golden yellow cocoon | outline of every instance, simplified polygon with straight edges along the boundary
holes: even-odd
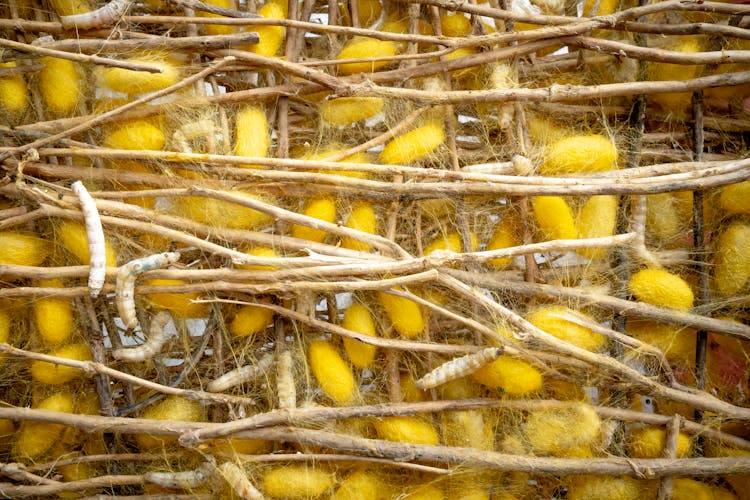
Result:
[[[738,183],[729,185],[722,188],[719,200],[720,207],[730,214],[750,214],[750,180]]]
[[[209,198],[188,196],[174,199],[173,209],[177,214],[204,224],[235,229],[257,229],[273,224],[273,218],[265,213],[231,202]],[[230,194],[254,200],[258,200],[275,205],[276,201],[272,198],[256,196],[242,191],[231,191]]]
[[[4,303],[0,303],[0,342],[5,343],[9,342],[12,322],[12,318],[10,312],[6,309]]]
[[[235,27],[231,25],[207,24],[202,26],[206,35],[210,36],[215,35],[225,35],[234,33]],[[210,5],[231,9],[236,9],[236,4],[234,0],[207,0],[206,3]],[[199,11],[195,14],[200,17],[225,17],[220,15]]]
[[[374,97],[342,97],[334,99],[324,100],[320,106],[320,117],[326,122],[332,125],[339,126],[347,125],[370,118],[381,112],[384,103],[382,98]]]
[[[569,136],[559,140],[550,146],[544,153],[544,160],[539,169],[539,173],[543,175],[559,175],[608,171],[616,168],[618,154],[616,145],[610,138],[597,134]]]
[[[407,298],[401,297],[383,292],[377,292],[379,303],[384,310],[394,328],[402,337],[409,338],[414,338],[420,335],[424,329],[424,320],[421,308],[417,303]]]
[[[53,297],[43,297],[38,299],[34,303],[34,314],[37,331],[43,342],[52,345],[61,344],[69,340],[73,332],[74,318],[71,300],[67,298]],[[41,287],[65,287],[60,279],[52,279],[50,280],[40,280],[38,284]]]
[[[478,245],[478,241],[476,236],[472,231],[469,236],[471,247],[472,248],[464,250],[462,236],[459,232],[454,231],[446,235],[440,235],[431,240],[423,250],[424,255],[428,255],[438,250],[446,250],[457,253],[460,253],[464,251],[469,252],[475,251]]]
[[[369,310],[363,305],[359,303],[354,303],[345,310],[341,326],[347,329],[364,335],[373,337],[377,336],[375,323]],[[345,337],[343,340],[345,349],[350,360],[355,367],[362,369],[371,365],[374,360],[377,351],[377,347],[372,345],[366,344],[357,340]]]
[[[60,16],[64,16],[80,14],[90,12],[92,8],[89,2],[85,0],[49,0],[49,3],[57,14]]]
[[[638,481],[630,477],[585,475],[583,476],[574,476],[572,482],[568,488],[568,493],[567,498],[570,500],[588,500],[597,499],[620,500],[639,500],[641,497],[641,489]]]
[[[384,57],[395,56],[399,52],[397,43],[389,40],[378,40],[370,38],[360,37],[355,37],[338,53],[336,60]],[[338,73],[341,75],[347,75],[366,72],[374,72],[390,64],[389,60],[352,63],[346,63],[338,65]]]
[[[199,402],[181,397],[177,396],[171,395],[145,409],[142,414],[142,418],[158,420],[167,420],[183,422],[197,422],[203,420],[203,411]],[[169,436],[161,436],[146,434],[136,434],[136,441],[141,451],[145,451],[160,447],[177,443],[177,438]]]
[[[234,154],[238,156],[260,157],[263,158],[267,157],[270,144],[270,138],[267,119],[264,109],[258,106],[246,106],[236,115],[235,130],[235,147]],[[267,168],[260,165],[242,164],[241,167],[248,168]]]
[[[211,441],[211,447],[217,453],[232,456],[239,454],[260,454],[270,452],[274,444],[270,441],[251,439],[222,439],[215,441]]]
[[[56,235],[60,240],[68,251],[83,265],[88,265],[90,262],[90,256],[85,226],[79,222],[69,221],[61,221],[56,228]],[[107,267],[116,267],[117,255],[114,248],[110,243],[108,238],[105,237],[105,259]]]
[[[542,385],[542,374],[530,364],[522,360],[505,356],[498,359],[482,367],[471,375],[474,380],[490,388],[497,388],[512,396],[521,396],[538,392]]]
[[[494,445],[495,435],[494,430],[485,416],[485,413],[479,410],[464,410],[458,411],[447,412],[443,415],[444,433],[446,445],[450,446],[474,448],[483,450],[494,451]]]
[[[532,204],[535,218],[538,227],[544,238],[548,240],[563,239],[576,239],[578,234],[572,212],[567,202],[563,197],[553,196],[537,196],[532,198]]]
[[[564,341],[585,349],[592,351],[597,351],[605,344],[606,339],[603,335],[596,333],[589,329],[557,316],[569,313],[574,313],[580,316],[587,317],[590,321],[595,322],[594,318],[589,318],[581,313],[567,308],[563,306],[553,305],[540,308],[532,312],[526,319],[536,327]]]
[[[74,379],[86,376],[86,372],[80,369],[68,366],[59,365],[42,361],[33,361],[31,365],[30,372],[33,379],[39,382],[52,385],[58,385],[67,383]],[[79,343],[64,346],[48,353],[49,355],[67,359],[82,361],[91,361],[93,358],[90,348],[87,344]]]
[[[619,3],[619,0],[585,0],[583,6],[583,16],[588,17],[608,15],[615,12]],[[594,9],[598,4],[598,9],[594,10]]]
[[[410,402],[426,401],[427,397],[424,391],[420,390],[416,385],[415,380],[410,374],[402,374],[400,377],[400,388],[403,401]]]
[[[443,500],[445,497],[443,490],[438,486],[431,484],[424,484],[409,489],[402,498],[410,500]]]
[[[618,197],[610,195],[602,195],[600,196],[591,196],[583,206],[577,220],[578,237],[582,239],[613,236],[616,224],[618,205]],[[606,255],[607,250],[603,248],[584,248],[576,251],[581,255],[590,259],[599,259]]]
[[[434,119],[417,128],[403,134],[395,138],[385,145],[380,155],[380,159],[383,164],[408,165],[421,159],[433,152],[445,141],[445,131],[443,121]]]
[[[349,228],[364,232],[370,234],[377,234],[377,218],[372,204],[368,202],[355,202],[345,224]],[[343,237],[341,241],[341,247],[349,249],[364,252],[370,251],[371,247],[369,244],[352,238]]]
[[[696,480],[684,478],[675,478],[672,482],[672,500],[718,500],[714,494],[713,488],[707,484]]]
[[[229,326],[229,330],[233,335],[241,337],[254,335],[263,331],[273,322],[273,311],[264,307],[252,305],[243,305],[236,313]]]
[[[303,499],[318,498],[335,485],[334,474],[305,465],[296,465],[276,466],[269,470],[263,478],[263,489],[265,494],[273,498]]]
[[[601,421],[594,408],[586,404],[576,404],[568,408],[533,411],[528,415],[524,431],[533,450],[538,453],[565,456],[577,451],[580,447],[589,447],[599,438],[601,429]]]
[[[698,77],[703,69],[703,65],[687,65],[657,62],[650,62],[647,66],[647,79],[652,81],[675,80],[688,80]],[[685,112],[691,104],[691,92],[678,92],[674,93],[654,94],[648,97],[658,104],[666,111],[677,114]],[[695,36],[676,37],[674,41],[661,48],[669,50],[686,53],[701,52],[702,38]]]
[[[644,269],[632,275],[629,281],[628,287],[637,300],[658,306],[684,311],[692,307],[694,298],[690,285],[678,275],[659,269]]]
[[[147,300],[156,308],[169,310],[173,316],[188,318],[197,318],[204,317],[209,313],[210,305],[205,303],[195,303],[191,301],[202,298],[198,292],[189,292],[187,293],[156,293],[146,295]],[[184,280],[164,279],[155,279],[147,280],[144,284],[150,286],[174,286],[188,284]]]
[[[340,355],[336,348],[328,342],[323,340],[314,340],[310,345],[308,350],[310,367],[322,391],[339,405],[344,405],[352,402],[358,397],[359,393],[352,370]]]
[[[666,440],[666,430],[658,427],[644,427],[630,430],[628,433],[628,456],[636,458],[658,458],[663,456],[664,448]],[[677,456],[682,457],[687,456],[690,451],[691,445],[690,437],[684,433],[680,433],[678,437]]]
[[[160,90],[175,84],[180,80],[180,72],[174,61],[170,59],[168,55],[163,53],[154,53],[126,59],[128,62],[146,64],[160,68],[162,73],[151,73],[143,71],[135,71],[121,68],[109,67],[102,70],[103,83],[112,90],[128,94],[138,94]]]
[[[435,445],[439,444],[439,438],[437,433],[433,426],[426,421],[416,417],[404,416],[394,416],[375,419],[374,424],[379,438],[391,441],[419,444]]]
[[[17,434],[14,449],[14,455],[24,458],[33,459],[45,453],[57,440],[66,426],[60,424],[27,421],[22,423]],[[73,398],[69,392],[61,392],[53,395],[41,401],[35,408],[50,411],[69,413],[73,413]]]
[[[694,364],[695,360],[696,333],[695,329],[646,320],[629,319],[626,324],[626,330],[627,334],[636,338],[661,350],[670,362],[685,366],[690,366]]]
[[[125,121],[116,125],[109,127],[104,140],[104,146],[115,149],[140,150],[161,150],[165,144],[165,138],[163,130],[152,121],[143,119],[136,119]]]
[[[28,105],[28,89],[24,78],[22,74],[10,75],[0,78],[0,106],[8,113],[12,115],[19,115],[27,109]],[[0,63],[0,68],[11,68],[16,67],[16,62],[10,62]]]
[[[303,214],[307,216],[322,220],[331,223],[335,222],[336,216],[336,203],[334,197],[325,195],[307,200],[303,209]],[[302,239],[315,242],[322,242],[328,234],[326,231],[301,225],[294,225],[291,229],[291,236]]]
[[[368,27],[380,18],[382,11],[382,6],[379,0],[357,0],[358,18],[360,27]],[[342,7],[347,6],[344,3]]]
[[[242,49],[267,57],[272,57],[276,55],[284,40],[285,34],[285,27],[281,26],[269,26],[248,26],[245,30],[251,32],[256,32],[259,36],[259,42],[255,44],[242,45]],[[258,14],[267,19],[285,19],[287,15],[282,4],[287,2],[269,1],[258,10]]]
[[[331,500],[381,500],[384,491],[388,488],[375,472],[364,470],[355,470],[339,483],[339,486],[335,493],[331,496]]]
[[[468,35],[472,32],[472,27],[470,19],[462,13],[447,13],[440,16],[440,23],[442,35],[450,37],[462,37]]]
[[[255,246],[245,250],[245,253],[250,256],[273,258],[279,258],[280,256],[273,248],[264,246]],[[260,270],[258,271],[274,270],[278,268],[275,266],[251,265],[238,265],[238,269],[251,270]]]
[[[323,161],[330,157],[343,153],[349,149],[349,147],[339,143],[334,142],[320,147],[315,150],[311,149],[300,154],[294,155],[302,159],[319,161]],[[370,175],[365,171],[345,170],[320,170],[321,173],[350,177],[361,178],[366,178]],[[339,162],[354,163],[368,163],[369,159],[367,154],[362,151],[338,160]]]
[[[521,245],[522,241],[520,234],[522,228],[520,219],[514,215],[505,215],[494,227],[493,232],[486,246],[486,250],[498,250]],[[487,265],[495,269],[502,269],[508,266],[512,263],[513,257],[500,257],[488,261]]]
[[[67,115],[75,112],[83,92],[83,77],[82,70],[77,63],[69,60],[50,57],[44,57],[41,61],[45,66],[39,73],[39,88],[46,108],[54,113]]]
[[[716,253],[714,265],[714,279],[715,287],[721,295],[734,295],[744,288],[750,274],[750,257],[747,250],[750,246],[750,226],[746,223],[737,221],[730,224],[719,237],[716,243]]]
[[[4,231],[0,233],[0,264],[31,266],[37,266],[43,262],[46,257],[49,250],[48,243],[44,240],[28,233],[9,231]]]

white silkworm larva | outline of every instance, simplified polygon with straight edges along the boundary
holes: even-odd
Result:
[[[243,470],[235,464],[230,462],[223,462],[218,468],[222,476],[238,496],[244,500],[264,500],[265,498],[261,492],[252,484]]]
[[[78,198],[83,212],[90,256],[90,264],[88,284],[90,290],[90,294],[93,298],[98,296],[105,282],[106,270],[106,260],[105,239],[103,229],[98,211],[95,202],[81,181],[77,181],[72,184],[71,188]]]
[[[144,479],[148,482],[167,488],[176,489],[193,489],[203,484],[213,475],[214,469],[214,465],[209,462],[205,462],[197,468],[193,470],[178,472],[149,472],[144,474]]]
[[[63,28],[94,29],[116,24],[125,13],[130,5],[131,0],[112,0],[112,1],[98,9],[88,12],[74,15],[62,16],[60,18]]]
[[[283,350],[279,356],[277,363],[277,391],[280,409],[291,409],[296,408],[296,386],[293,373],[293,362],[290,350]]]
[[[477,352],[453,359],[441,365],[429,372],[414,383],[420,390],[424,390],[433,388],[448,382],[468,375],[474,372],[483,366],[499,358],[504,352],[503,348],[499,347],[489,347]]]
[[[178,261],[180,257],[179,252],[164,252],[166,253],[156,254],[131,261],[119,268],[116,283],[116,291],[115,300],[119,314],[127,329],[135,328],[138,324],[136,313],[134,298],[134,292],[135,280],[140,273],[150,270],[157,269]]]
[[[144,344],[135,347],[121,348],[117,349],[112,352],[112,356],[116,359],[131,362],[143,361],[152,358],[161,351],[169,336],[164,330],[170,319],[169,311],[160,311],[152,320],[150,325],[148,338]]]
[[[633,250],[636,256],[647,264],[657,267],[660,267],[657,260],[654,256],[648,249],[645,242],[647,214],[647,198],[644,194],[636,197],[633,205],[632,212],[631,230],[637,235],[633,240]]]
[[[246,365],[235,369],[221,376],[209,383],[206,387],[207,392],[220,392],[245,382],[248,382],[261,376],[271,367],[274,358],[274,354],[268,353],[263,356],[254,364]]]

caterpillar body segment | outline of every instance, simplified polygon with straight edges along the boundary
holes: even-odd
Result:
[[[107,4],[98,9],[88,12],[70,15],[61,16],[60,20],[63,27],[67,29],[71,28],[82,29],[96,29],[115,24],[125,13],[130,6],[132,0],[112,0]]]
[[[90,290],[90,294],[93,298],[98,296],[104,284],[106,269],[106,256],[105,239],[100,217],[94,201],[81,181],[77,181],[72,184],[71,188],[78,198],[83,212],[90,256],[90,265],[88,285]]]
[[[469,354],[449,361],[439,366],[425,375],[420,379],[416,381],[416,385],[420,390],[424,390],[436,387],[445,383],[468,375],[479,369],[483,366],[499,358],[505,350],[499,347],[488,347],[476,353]]]
[[[296,407],[296,388],[293,370],[293,360],[290,350],[284,350],[279,356],[277,363],[277,375],[276,379],[277,387],[277,393],[279,401],[279,409],[292,409]]]
[[[192,470],[177,472],[148,472],[143,475],[146,481],[166,488],[187,490],[197,488],[212,477],[214,469],[214,465],[209,462],[205,462],[197,468]]]
[[[160,352],[170,335],[164,331],[170,320],[170,314],[166,311],[161,311],[152,319],[148,338],[145,343],[140,346],[116,349],[112,352],[112,356],[116,359],[131,362],[138,362],[150,359]]]
[[[230,462],[224,462],[218,467],[218,471],[237,496],[244,500],[264,500],[265,498],[261,492],[252,484],[243,470],[235,464]]]
[[[250,364],[239,367],[225,374],[214,380],[207,385],[206,390],[210,392],[220,392],[260,377],[271,367],[274,358],[273,354],[266,354],[254,364]]]
[[[134,299],[134,287],[137,276],[143,272],[163,267],[178,261],[181,255],[176,252],[165,252],[134,260],[120,267],[117,277],[115,301],[121,318],[127,329],[131,329],[136,327],[138,323],[136,315]]]

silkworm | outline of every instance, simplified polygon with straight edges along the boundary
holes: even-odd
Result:
[[[152,358],[161,351],[169,336],[165,331],[166,326],[170,320],[170,315],[168,311],[160,311],[152,320],[150,325],[148,337],[145,343],[136,347],[119,348],[112,352],[112,356],[116,359],[131,362],[143,361]]]
[[[178,472],[148,472],[144,474],[144,479],[148,482],[167,488],[174,489],[194,489],[206,482],[213,474],[214,470],[214,465],[209,462],[205,462],[197,468],[193,470]]]
[[[274,358],[274,354],[268,353],[261,357],[255,364],[251,364],[239,367],[223,375],[209,383],[205,389],[209,392],[220,392],[243,383],[256,379],[263,375],[271,366]]]
[[[296,386],[293,373],[293,362],[290,350],[285,350],[278,356],[277,367],[277,391],[280,409],[291,409],[296,408]]]
[[[138,275],[146,271],[163,267],[179,260],[180,254],[176,252],[164,252],[166,253],[156,254],[131,261],[119,268],[116,283],[116,293],[115,300],[119,314],[127,329],[135,328],[138,324],[135,307],[134,296],[134,291],[135,281]]]
[[[251,483],[243,470],[235,464],[230,462],[223,462],[218,468],[221,475],[239,497],[245,500],[264,500],[265,498],[261,492]]]
[[[433,388],[448,382],[468,375],[476,371],[483,366],[499,358],[504,352],[503,348],[499,347],[489,347],[477,352],[453,359],[441,365],[429,372],[420,379],[416,381],[415,385],[421,390]]]
[[[88,284],[91,297],[97,297],[105,283],[106,263],[105,239],[100,217],[94,201],[81,181],[77,181],[72,184],[71,188],[78,198],[84,218],[90,257],[90,264]]]
[[[96,29],[115,24],[125,13],[129,7],[131,2],[130,0],[112,0],[107,4],[93,11],[74,15],[62,16],[59,18],[64,29],[74,28],[82,30],[91,29]]]
[[[641,259],[644,263],[652,267],[661,267],[655,257],[648,249],[645,242],[647,214],[647,196],[636,196],[632,211],[631,230],[637,235],[633,240],[633,251],[637,258]]]

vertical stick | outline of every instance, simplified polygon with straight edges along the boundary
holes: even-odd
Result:
[[[668,426],[666,432],[665,446],[663,452],[663,458],[677,458],[678,439],[680,433],[681,421],[681,416],[676,413]],[[672,476],[665,476],[660,481],[657,500],[670,500],[672,495]]]

